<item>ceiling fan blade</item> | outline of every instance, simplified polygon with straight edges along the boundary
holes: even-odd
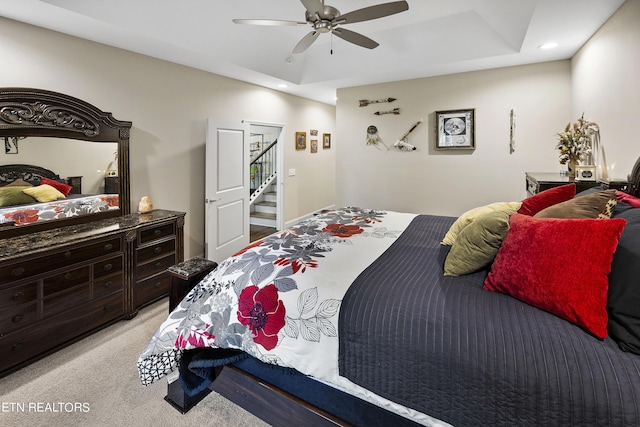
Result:
[[[324,6],[322,0],[301,0],[302,5],[303,4],[307,11],[310,15],[321,14],[324,10]]]
[[[319,32],[314,30],[309,33],[301,39],[295,47],[293,51],[294,54],[296,54],[304,52],[317,38],[320,33]]]
[[[282,20],[258,19],[233,19],[232,21],[237,24],[259,25],[268,26],[288,26],[307,25],[307,23],[305,22],[294,21]]]
[[[380,45],[373,40],[361,34],[342,28],[338,28],[331,30],[335,35],[347,41],[365,48],[371,49],[375,48]]]
[[[375,19],[395,14],[408,10],[409,6],[406,1],[396,1],[372,6],[356,10],[337,17],[336,23],[342,23],[347,24]]]

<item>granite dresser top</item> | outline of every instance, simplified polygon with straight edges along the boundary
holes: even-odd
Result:
[[[53,249],[59,246],[70,244],[107,236],[132,230],[142,226],[151,225],[170,219],[184,217],[185,213],[165,210],[154,210],[147,213],[135,213],[119,217],[105,219],[82,224],[73,225],[31,233],[20,236],[2,239],[0,234],[0,262],[11,258]]]

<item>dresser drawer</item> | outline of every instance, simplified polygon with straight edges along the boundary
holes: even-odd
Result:
[[[43,295],[45,298],[57,293],[65,291],[75,286],[88,283],[91,279],[89,266],[86,266],[79,268],[47,278],[43,279]]]
[[[138,264],[136,271],[136,281],[143,280],[151,276],[159,273],[163,271],[169,267],[175,264],[176,259],[174,253],[165,257],[143,264],[142,265]]]
[[[0,311],[0,338],[8,333],[33,323],[38,320],[37,302],[33,302],[13,307]]]
[[[91,301],[91,286],[88,282],[83,284],[53,295],[53,296],[43,299],[43,317],[51,316],[55,314],[74,310]]]
[[[12,287],[0,292],[0,312],[13,307],[31,302],[35,302],[38,296],[38,291],[37,282],[29,283]]]
[[[65,343],[110,321],[121,317],[124,313],[123,293],[115,293],[110,296],[96,301],[90,304],[81,305],[68,314],[55,316],[45,322],[39,322],[37,327],[26,327],[4,336],[0,337],[0,371],[4,371]]]
[[[137,307],[155,299],[164,296],[168,294],[170,287],[170,276],[165,273],[161,273],[145,280],[138,282],[134,285],[134,305]]]
[[[175,235],[175,229],[173,223],[169,223],[165,224],[160,224],[154,227],[150,227],[143,229],[139,230],[139,244],[143,245],[152,241]]]
[[[121,254],[120,256],[108,259],[94,264],[93,267],[93,275],[94,279],[96,279],[112,274],[122,271],[123,267],[123,258]]]
[[[139,249],[136,251],[137,263],[138,265],[146,262],[155,258],[161,257],[175,252],[175,239],[171,239],[167,240],[156,243],[150,246]]]
[[[14,281],[66,266],[89,259],[121,251],[121,240],[119,237],[92,244],[52,253],[41,257],[11,264],[0,267],[0,283]]]
[[[103,278],[98,280],[94,281],[93,288],[93,298],[97,299],[118,291],[122,291],[124,280],[122,271],[121,273]]]

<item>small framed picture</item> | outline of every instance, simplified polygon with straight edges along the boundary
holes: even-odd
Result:
[[[325,133],[323,135],[322,143],[323,149],[327,149],[331,148],[331,134]]]
[[[311,140],[310,143],[310,152],[313,153],[317,153],[318,151],[318,140]]]
[[[311,129],[310,131],[310,135],[313,136],[317,136],[318,134],[318,130],[316,129]]]
[[[436,117],[437,135],[435,149],[440,150],[460,149],[465,150],[475,150],[475,109],[464,109],[460,110],[436,111]]]
[[[295,144],[296,150],[302,150],[306,149],[306,133],[304,132],[296,132],[295,138],[296,138]]]
[[[18,142],[19,138],[17,137],[4,137],[5,149],[5,154],[18,154]]]

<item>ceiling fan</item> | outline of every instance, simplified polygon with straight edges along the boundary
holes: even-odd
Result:
[[[306,9],[305,22],[296,21],[261,19],[233,19],[234,23],[241,24],[275,26],[288,26],[309,25],[314,29],[301,39],[295,47],[292,53],[296,54],[304,52],[317,38],[321,33],[331,33],[347,41],[362,47],[372,49],[378,46],[377,42],[361,34],[340,27],[341,25],[361,22],[384,17],[408,10],[409,6],[406,1],[396,1],[363,8],[341,15],[336,8],[324,5],[324,0],[300,0]]]

